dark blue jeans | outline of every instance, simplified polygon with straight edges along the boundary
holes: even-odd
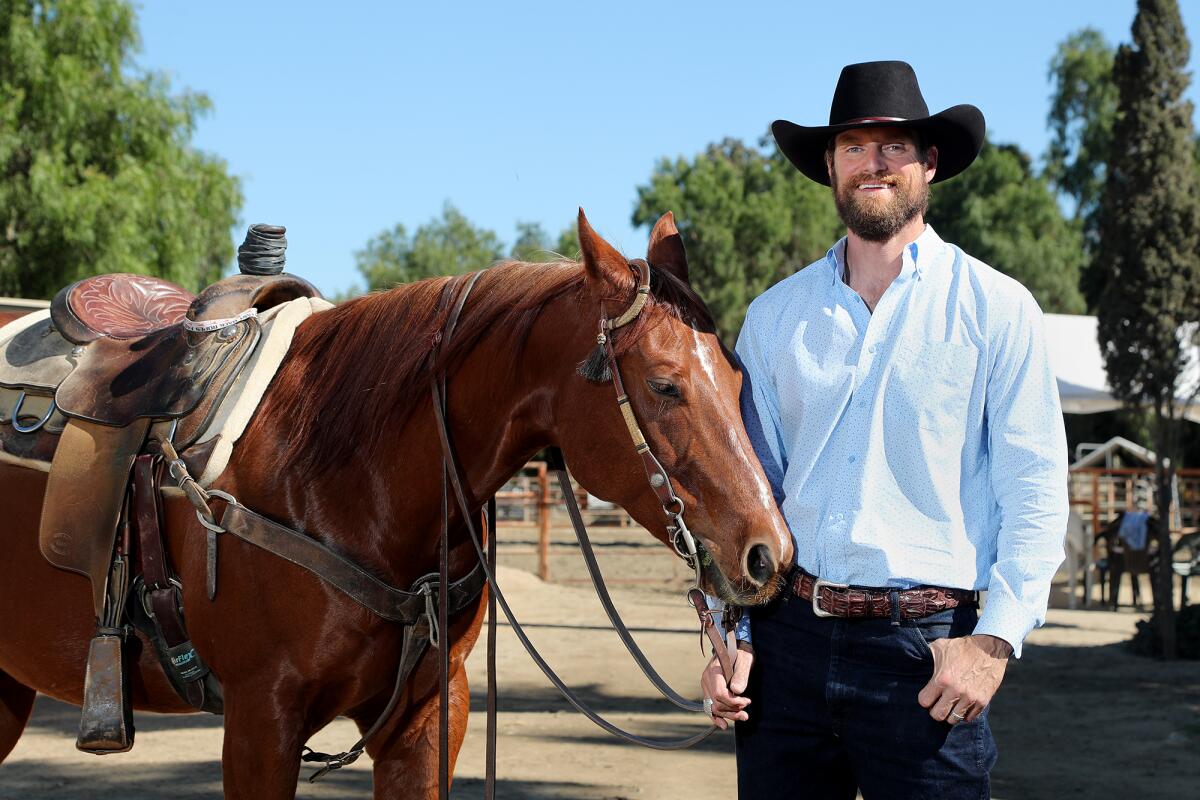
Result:
[[[853,800],[857,788],[866,800],[948,800],[989,798],[989,772],[997,757],[985,710],[975,721],[954,726],[933,720],[916,698],[933,673],[933,658],[927,642],[938,638],[968,635],[976,626],[977,610],[967,605],[917,620],[881,619],[850,620],[815,617],[810,603],[787,593],[783,599],[752,613],[751,623],[755,660],[747,693],[751,700],[748,721],[735,724],[739,795],[744,800]]]

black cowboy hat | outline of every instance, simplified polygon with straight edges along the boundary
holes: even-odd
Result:
[[[931,116],[921,93],[914,70],[908,63],[900,61],[880,61],[848,65],[843,68],[835,90],[827,126],[804,127],[785,120],[773,121],[771,129],[779,148],[800,171],[812,180],[825,185],[830,184],[825,155],[829,140],[842,131],[854,128],[889,126],[903,127],[920,131],[926,145],[936,145],[938,152],[937,170],[933,182],[945,180],[962,172],[978,155],[985,137],[985,122],[982,112],[972,104],[957,105]]]

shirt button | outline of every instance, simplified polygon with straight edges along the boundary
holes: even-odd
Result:
[[[874,354],[876,351],[876,346],[872,345],[868,347],[868,353]]]
[[[849,463],[854,463],[856,459],[855,455],[850,455],[848,459]]]

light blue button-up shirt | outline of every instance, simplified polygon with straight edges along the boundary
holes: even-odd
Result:
[[[989,591],[976,631],[1005,639],[1018,655],[1029,631],[1044,620],[1052,577],[1061,563],[1068,508],[1066,442],[1055,377],[1047,359],[1041,310],[1025,287],[943,241],[929,228],[903,251],[901,272],[881,297],[873,314],[843,279],[844,238],[821,259],[772,287],[750,305],[736,348],[749,380],[741,402],[746,426],[795,541],[797,564],[807,571],[830,581],[866,587],[940,586]],[[738,636],[749,639],[748,622],[743,621]]]

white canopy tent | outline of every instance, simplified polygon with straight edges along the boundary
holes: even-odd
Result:
[[[1096,317],[1055,314],[1045,314],[1046,337],[1050,362],[1056,374],[1063,413],[1087,414],[1113,410],[1121,407],[1122,403],[1112,395],[1108,385],[1104,363],[1097,337],[1097,322]],[[1200,349],[1194,347],[1185,378],[1181,383],[1180,404],[1187,402],[1186,394],[1193,394],[1196,387],[1200,385]],[[1200,402],[1192,402],[1185,408],[1184,417],[1194,422],[1200,422]]]

